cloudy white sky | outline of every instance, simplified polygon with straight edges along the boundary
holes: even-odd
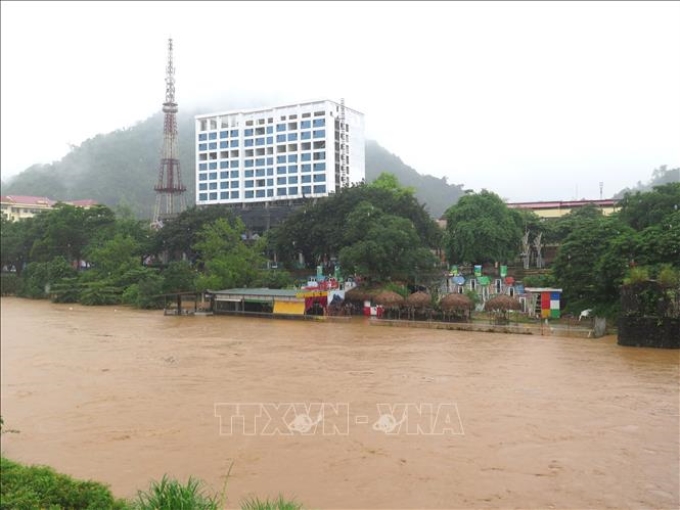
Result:
[[[206,2],[1,2],[1,170],[3,181],[35,163],[47,163],[60,158],[85,139],[131,125],[159,111],[164,98],[164,73],[167,37],[175,39],[177,97],[181,109],[208,103],[213,111],[226,108],[226,101],[258,96],[266,103],[344,97],[347,105],[365,113],[367,135],[420,171],[478,191],[485,187],[512,201],[587,199],[599,198],[601,181],[605,198],[626,187],[650,180],[652,170],[662,165],[680,167],[680,2]]]

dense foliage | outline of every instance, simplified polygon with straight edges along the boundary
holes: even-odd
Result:
[[[627,276],[644,268],[645,278],[659,279],[664,273],[674,275],[680,268],[680,183],[675,182],[655,187],[652,191],[628,193],[620,203],[620,210],[609,217],[587,211],[570,214],[560,221],[555,230],[563,228],[565,236],[553,265],[553,271],[559,285],[563,287],[565,300],[572,309],[598,307],[604,312],[617,313],[621,285]]]
[[[329,198],[311,204],[293,214],[273,232],[273,242],[281,261],[293,267],[301,254],[307,266],[328,265],[338,262],[346,274],[357,273],[380,279],[391,277],[402,278],[412,277],[420,269],[431,270],[436,260],[430,251],[440,246],[441,230],[415,197],[412,189],[402,187],[394,175],[384,173],[370,185],[364,183],[343,189]]]
[[[508,208],[499,196],[483,189],[482,192],[469,194],[463,197],[446,212],[447,227],[446,246],[449,260],[456,263],[467,263],[504,262],[513,261],[517,255],[524,225],[523,217],[518,211]]]

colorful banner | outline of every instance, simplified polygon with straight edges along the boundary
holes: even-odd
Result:
[[[504,278],[507,276],[507,265],[501,265],[500,268],[500,275],[503,279]]]
[[[482,266],[480,265],[474,265],[474,274],[476,277],[480,277],[482,274]]]

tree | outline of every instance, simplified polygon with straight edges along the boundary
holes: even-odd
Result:
[[[241,220],[237,218],[232,226],[226,219],[220,218],[211,223],[204,226],[198,233],[198,240],[193,247],[206,272],[198,278],[197,285],[198,290],[246,287],[257,280],[266,262],[263,256],[253,247],[247,246],[241,238],[245,228]]]
[[[385,213],[365,203],[348,217],[348,231],[353,241],[339,251],[340,264],[345,272],[361,274],[383,280],[390,278],[413,280],[420,271],[431,271],[437,259],[421,242],[412,224],[407,219]],[[363,232],[359,239],[358,232]]]
[[[449,260],[453,262],[466,263],[503,262],[510,261],[517,255],[523,231],[522,226],[522,216],[514,210],[508,208],[499,196],[494,193],[483,190],[478,194],[469,194],[461,198],[457,204],[448,209],[446,213],[447,225],[447,234],[445,242]]]

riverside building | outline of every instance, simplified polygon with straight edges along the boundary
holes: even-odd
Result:
[[[363,114],[344,105],[344,101],[319,100],[271,107],[199,115],[195,117],[196,169],[196,205],[225,204],[251,204],[296,200],[311,197],[322,197],[352,184],[361,182],[365,177],[365,147]]]

